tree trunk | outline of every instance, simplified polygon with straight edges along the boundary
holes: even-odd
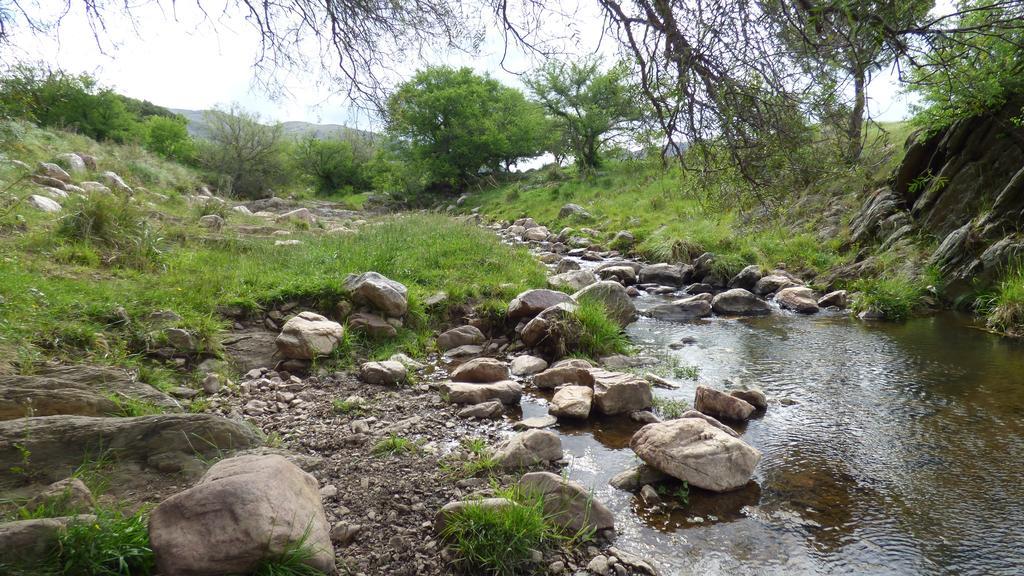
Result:
[[[848,141],[847,158],[849,162],[854,163],[860,159],[862,147],[864,115],[866,103],[866,74],[864,68],[856,64],[853,71],[854,87],[854,103],[850,114],[847,132]]]

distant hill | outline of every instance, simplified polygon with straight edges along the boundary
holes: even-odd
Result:
[[[300,121],[289,121],[282,123],[283,130],[286,135],[300,137],[311,135],[320,140],[337,139],[364,138],[376,141],[378,135],[372,132],[355,129],[337,124],[316,124]],[[208,138],[210,130],[205,118],[206,110],[168,109],[173,112],[186,118],[188,122],[187,129],[192,136],[198,138]]]

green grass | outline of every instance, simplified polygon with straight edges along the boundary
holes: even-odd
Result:
[[[490,475],[498,466],[491,448],[484,438],[476,437],[462,440],[461,444],[464,450],[468,453],[468,457],[463,459],[453,453],[453,458],[441,461],[441,468],[452,477],[468,478],[485,474]]]
[[[556,530],[544,512],[542,497],[523,493],[517,489],[500,490],[498,496],[507,497],[518,505],[501,508],[488,508],[474,503],[449,518],[441,537],[448,541],[456,557],[455,563],[462,573],[504,576],[516,576],[536,573],[537,567],[531,563],[532,551],[545,551],[564,539]]]
[[[353,401],[337,398],[332,401],[332,409],[336,414],[351,415],[359,415],[363,413],[365,409],[362,402]]]
[[[143,509],[133,514],[126,514],[119,510],[102,508],[95,511],[97,519],[92,523],[74,522],[69,524],[67,530],[59,536],[59,551],[56,563],[60,568],[59,573],[66,576],[137,576],[152,574],[155,568],[154,556],[149,543],[147,510]]]
[[[673,419],[681,417],[683,413],[690,409],[689,404],[684,400],[666,398],[655,396],[652,400],[653,406],[656,413],[665,419]]]
[[[128,417],[152,415],[165,413],[162,407],[138,399],[115,393],[111,393],[106,396],[116,405],[117,409],[111,416],[117,416]]]
[[[308,527],[300,539],[294,542],[289,542],[281,552],[263,560],[252,573],[252,576],[322,576],[322,572],[307,563],[316,556],[316,551],[308,542],[309,532]]]
[[[689,487],[687,482],[681,480],[681,483],[671,488],[667,485],[663,484],[658,486],[657,493],[664,499],[669,499],[673,501],[678,505],[685,506],[689,504]]]
[[[885,319],[896,321],[904,320],[912,316],[921,305],[926,292],[927,285],[924,280],[900,276],[861,279],[854,282],[852,287],[858,294],[853,303],[853,310],[857,312],[868,311],[878,311]]]
[[[566,352],[587,357],[593,360],[613,354],[626,354],[630,352],[631,348],[628,338],[616,322],[610,318],[604,305],[599,301],[591,299],[584,299],[577,304],[572,318],[578,326],[579,332],[576,347]]]
[[[416,442],[410,439],[392,434],[375,444],[372,450],[373,454],[379,456],[391,456],[414,452],[418,451],[419,447]]]
[[[988,327],[999,332],[1018,337],[1024,336],[1024,263],[1018,263],[1009,269],[996,288],[994,294],[979,298],[978,308],[985,313]]]

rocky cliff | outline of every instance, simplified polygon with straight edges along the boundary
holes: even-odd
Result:
[[[871,193],[851,223],[852,241],[863,246],[876,246],[879,253],[914,238],[934,239],[938,244],[929,261],[940,271],[944,284],[943,297],[955,303],[991,285],[1008,264],[1024,257],[1024,126],[1018,119],[1022,114],[1023,95],[993,113],[961,120],[934,134],[916,133],[907,140],[905,157],[884,186]]]

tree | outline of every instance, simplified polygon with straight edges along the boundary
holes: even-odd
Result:
[[[621,63],[602,73],[599,60],[591,58],[578,63],[567,63],[552,61],[526,80],[527,85],[548,114],[555,118],[567,141],[580,171],[587,172],[601,166],[601,150],[611,140],[639,122],[642,116],[633,87],[627,83],[628,69]]]
[[[214,110],[206,113],[205,120],[210,130],[209,139],[200,143],[199,161],[207,169],[218,175],[222,180],[222,188],[235,195],[248,198],[258,198],[273,188],[286,182],[289,176],[284,157],[282,126],[278,124],[267,126],[260,123],[258,116],[246,112],[235,106],[225,110]]]
[[[187,130],[187,121],[180,117],[168,117],[160,115],[148,116],[142,126],[143,140],[143,145],[147,149],[166,158],[186,162],[193,161],[195,154],[195,145]]]
[[[296,143],[291,155],[298,172],[313,183],[318,193],[325,195],[346,189],[363,191],[372,187],[368,166],[374,155],[373,148],[364,143],[347,140],[319,140],[311,135]]]
[[[543,114],[517,90],[505,86],[488,76],[479,76],[468,68],[433,67],[417,73],[414,78],[402,85],[388,101],[388,132],[406,152],[409,160],[422,168],[433,183],[461,189],[484,169],[497,172],[519,159],[540,155],[544,142]]]

